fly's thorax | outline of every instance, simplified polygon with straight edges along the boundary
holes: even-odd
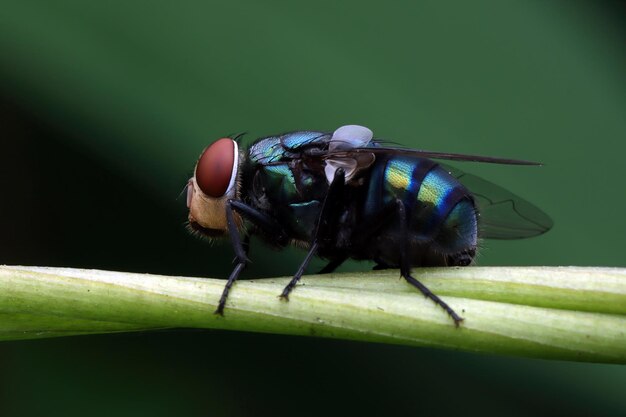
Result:
[[[227,210],[228,200],[239,199],[240,195],[240,163],[242,159],[236,142],[229,138],[222,138],[212,144],[205,149],[197,162],[194,172],[194,176],[189,180],[187,188],[187,205],[189,209],[189,224],[191,229],[207,237],[219,237],[228,235]],[[233,215],[237,228],[241,229],[243,222],[239,214],[234,211]]]

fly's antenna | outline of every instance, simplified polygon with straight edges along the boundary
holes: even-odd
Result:
[[[240,141],[243,137],[245,135],[249,132],[245,132],[235,133],[229,133],[223,137],[228,138],[229,138],[233,140],[239,144]]]
[[[240,144],[241,140],[248,132],[244,132],[246,131],[239,133],[233,136],[231,135],[227,136],[230,137],[238,144]]]

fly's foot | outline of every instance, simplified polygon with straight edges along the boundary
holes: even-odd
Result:
[[[424,285],[405,271],[403,271],[402,275],[405,280],[410,284],[419,290],[426,298],[430,299],[442,308],[452,319],[454,321],[455,327],[459,327],[461,323],[464,319],[457,314],[450,306],[433,293]]]
[[[294,287],[287,285],[279,296],[278,296],[281,301],[289,302],[289,295]]]

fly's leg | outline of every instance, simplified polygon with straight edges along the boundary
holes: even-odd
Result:
[[[355,231],[352,239],[355,245],[365,246],[371,238],[377,234],[382,229],[388,225],[395,216],[397,210],[395,205],[391,204],[386,206],[377,216],[377,217],[367,222],[367,226],[359,229]],[[321,270],[317,273],[322,274],[331,273],[344,262],[348,259],[348,255],[342,255],[339,257],[332,260]],[[372,269],[376,270],[392,268],[392,266],[378,262],[376,266]]]
[[[319,274],[324,274],[331,273],[348,259],[348,256],[342,255],[341,257],[337,258],[336,258],[332,260],[317,273]]]
[[[245,248],[241,241],[238,228],[234,220],[233,212],[233,208],[231,204],[227,204],[226,213],[227,225],[233,248],[236,256],[235,260],[237,263],[234,269],[230,275],[221,295],[215,314],[223,315],[224,307],[230,291],[231,287],[245,267],[247,262],[249,262]]]
[[[411,268],[411,264],[409,254],[409,245],[408,226],[406,209],[403,202],[398,200],[397,205],[399,218],[401,222],[401,227],[402,233],[400,238],[401,246],[401,253],[400,266],[401,276],[410,284],[419,290],[425,297],[430,299],[443,308],[454,321],[456,328],[463,319],[446,303],[433,293],[429,289],[410,274]]]
[[[232,286],[239,276],[249,261],[247,256],[250,244],[249,239],[249,235],[246,235],[244,242],[241,241],[240,234],[234,219],[233,211],[236,210],[240,215],[259,227],[275,234],[279,243],[287,240],[286,235],[282,229],[272,218],[261,212],[236,200],[231,200],[227,203],[226,212],[227,225],[233,249],[235,253],[235,259],[236,265],[229,277],[221,295],[215,314],[223,315],[225,304]]]
[[[280,296],[281,299],[288,301],[289,299],[289,295],[293,289],[304,273],[310,261],[317,251],[319,245],[316,240],[311,246],[304,260],[300,266],[296,273],[292,279],[283,290]]]
[[[425,297],[429,298],[444,309],[453,320],[456,327],[458,327],[463,320],[451,307],[428,289],[428,288],[416,279],[410,275],[410,272],[402,271],[401,269],[401,274],[406,281],[416,288],[420,290]]]
[[[243,248],[247,258],[249,262],[250,245],[250,242],[251,238],[250,234],[246,234],[242,243]],[[233,262],[236,261],[236,257],[233,261]]]
[[[275,237],[277,245],[283,246],[288,243],[289,239],[287,235],[279,224],[271,217],[264,213],[237,200],[229,200],[229,207],[235,210],[243,217],[261,229]]]
[[[342,168],[338,168],[335,172],[333,180],[329,187],[328,192],[322,206],[311,246],[304,260],[296,273],[284,289],[280,296],[281,299],[288,300],[289,295],[304,273],[310,261],[317,251],[319,246],[319,242],[325,239],[332,238],[332,233],[340,214],[342,203],[342,196],[345,185],[345,172]]]

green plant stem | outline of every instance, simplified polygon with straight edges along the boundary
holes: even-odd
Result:
[[[445,312],[402,280],[396,271],[304,277],[286,303],[276,297],[290,278],[280,278],[237,282],[231,292],[224,317],[212,314],[224,286],[224,280],[165,276],[79,269],[5,266],[0,268],[0,340],[8,340],[181,327],[225,329],[328,337],[421,346],[440,347],[480,352],[581,361],[626,363],[626,270],[615,268],[543,267],[483,267],[414,269],[415,276],[440,296],[466,320],[457,329]]]

